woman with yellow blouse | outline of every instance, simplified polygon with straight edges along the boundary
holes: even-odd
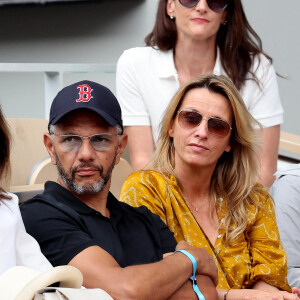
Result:
[[[182,87],[176,94],[169,105],[162,120],[159,143],[148,169],[137,172],[128,177],[122,189],[121,200],[133,206],[145,205],[162,219],[174,233],[176,241],[185,240],[191,245],[205,248],[214,258],[219,270],[218,299],[264,299],[298,299],[299,290],[294,287],[292,292],[286,280],[287,270],[286,256],[280,240],[274,210],[273,201],[265,187],[255,182],[258,177],[258,169],[256,153],[258,143],[253,127],[258,125],[246,108],[238,92],[230,80],[224,76],[206,75],[193,80]]]

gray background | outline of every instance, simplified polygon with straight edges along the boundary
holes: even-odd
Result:
[[[155,16],[157,0],[104,0],[91,3],[83,2],[45,5],[7,6],[0,7],[0,62],[9,63],[94,63],[115,64],[124,49],[142,45],[145,35],[151,30]],[[299,31],[300,19],[300,0],[290,0],[284,3],[279,0],[270,1],[244,0],[243,4],[250,23],[262,38],[264,50],[274,59],[274,65],[278,73],[286,77],[286,79],[279,78],[280,93],[285,112],[285,122],[282,126],[282,130],[300,135],[300,127],[298,123],[300,107],[299,73],[300,65],[299,59],[300,47]],[[6,117],[25,117],[44,118],[44,78],[42,73],[29,74],[23,73],[6,73],[0,72],[0,101]],[[115,74],[86,74],[79,73],[64,75],[64,85],[76,80],[85,79],[96,80],[105,84],[115,91]]]

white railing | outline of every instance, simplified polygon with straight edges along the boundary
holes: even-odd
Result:
[[[116,68],[116,64],[82,64],[60,63],[0,63],[0,72],[40,73],[44,73],[45,94],[45,118],[48,119],[51,104],[58,91],[62,89],[63,85],[63,75],[66,73],[97,73],[101,72],[106,73],[115,73]]]

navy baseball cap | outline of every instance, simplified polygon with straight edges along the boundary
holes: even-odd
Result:
[[[82,109],[88,109],[93,111],[105,120],[110,126],[114,127],[119,124],[123,131],[123,125],[120,106],[116,98],[110,90],[104,86],[92,81],[85,80],[73,84],[66,87],[61,90],[54,99],[51,106],[49,120],[49,127],[57,123],[67,114],[75,110]]]

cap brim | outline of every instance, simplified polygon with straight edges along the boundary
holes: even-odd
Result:
[[[110,126],[114,127],[118,124],[117,120],[116,120],[109,115],[105,112],[101,110],[91,107],[92,108],[83,107],[79,107],[81,108],[73,109],[68,110],[70,111],[65,111],[64,113],[57,116],[51,120],[49,120],[49,125],[53,125],[57,124],[60,120],[68,114],[75,111],[84,109],[86,110],[90,110],[96,113],[106,121]],[[121,123],[120,125],[122,126]]]

